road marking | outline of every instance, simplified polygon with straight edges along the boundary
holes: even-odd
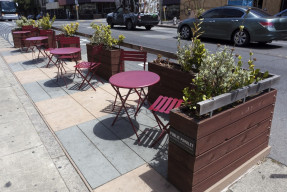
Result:
[[[170,37],[165,37],[162,35],[142,35],[145,37],[152,38],[163,39],[167,39]]]

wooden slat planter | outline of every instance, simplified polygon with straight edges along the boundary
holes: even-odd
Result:
[[[257,154],[268,147],[268,143],[273,112],[276,99],[276,90],[263,93],[241,104],[203,120],[197,120],[183,113],[178,109],[172,110],[170,114],[170,122],[171,126],[168,159],[168,177],[169,181],[182,191],[200,192],[205,190],[227,175]]]
[[[117,48],[110,50],[105,50],[103,49],[100,56],[102,64],[103,65],[100,65],[96,72],[97,75],[108,81],[111,76],[115,74],[120,72],[120,49],[115,49]],[[93,45],[91,44],[87,44],[87,53],[88,61],[91,62],[95,60],[96,55],[93,56],[92,53]],[[123,70],[121,71],[124,71],[124,62],[123,65]]]
[[[160,76],[160,82],[154,85],[153,87],[149,88],[149,95],[148,99],[150,103],[153,103],[158,97],[158,96],[162,95],[181,99],[183,96],[183,89],[186,87],[190,87],[190,84],[195,75],[175,69],[169,68],[165,67],[167,66],[162,66],[152,62],[148,62],[148,70],[157,74]]]
[[[14,34],[13,32],[17,31],[21,31],[21,28],[17,28],[19,29],[15,29],[11,30],[13,40],[14,44],[15,49],[16,48],[20,48],[21,46],[21,44],[22,34]]]

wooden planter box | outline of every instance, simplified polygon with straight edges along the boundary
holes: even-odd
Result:
[[[154,85],[153,87],[149,88],[149,95],[148,99],[150,103],[153,103],[160,95],[172,97],[181,99],[183,96],[183,89],[186,87],[191,87],[190,83],[191,83],[194,76],[193,74],[181,71],[176,69],[168,68],[165,66],[159,65],[155,63],[149,62],[148,65],[148,70],[157,74],[160,76],[160,82]]]
[[[97,75],[108,81],[111,76],[115,74],[120,72],[120,49],[105,50],[103,49],[100,56],[101,61],[102,65],[100,65],[96,72]],[[88,61],[90,62],[95,61],[95,57],[99,57],[96,55],[92,55],[93,44],[87,44],[87,53]],[[121,72],[124,71],[124,62],[123,64],[123,68]]]
[[[13,32],[17,31],[21,31],[21,28],[17,28],[19,29],[12,29],[11,31],[14,44],[15,49],[16,48],[20,48],[21,46],[21,44],[22,34],[14,34]]]
[[[168,180],[182,191],[202,192],[210,187],[233,171],[264,150],[268,147],[268,143],[272,118],[276,97],[277,90],[272,90],[269,92],[265,92],[241,104],[203,120],[197,120],[183,113],[178,109],[172,110],[170,114],[170,138],[168,156]]]

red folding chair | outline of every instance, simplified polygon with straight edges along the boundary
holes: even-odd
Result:
[[[147,59],[147,52],[143,51],[129,51],[121,50],[120,61],[120,71],[122,71],[124,66],[122,65],[124,65],[124,61],[139,61],[144,62],[143,67],[145,71],[145,67]]]
[[[144,71],[147,59],[147,52],[145,51],[129,51],[121,50],[120,59],[120,71],[123,71],[124,63],[124,61],[139,61],[144,62],[143,67]],[[114,102],[112,111],[114,110],[116,101],[117,99],[118,94],[117,94]],[[137,109],[138,109],[140,101],[139,99]],[[141,96],[141,91],[140,94]]]
[[[90,83],[91,79],[94,77],[103,84],[103,83],[100,78],[99,79],[95,73],[97,69],[101,64],[100,52],[102,51],[102,46],[94,46],[93,48],[92,55],[96,55],[98,56],[96,60],[98,61],[88,62],[81,62],[74,66],[75,67],[75,71],[74,78],[77,72],[80,76],[81,76],[83,81],[79,87],[80,90],[83,85],[84,85],[84,82],[86,82],[96,91],[95,87]],[[88,70],[86,74],[85,75],[83,69],[87,69]]]
[[[155,140],[151,146],[152,147],[164,137],[166,133],[169,133],[169,122],[166,124],[163,123],[160,119],[156,113],[157,112],[168,114],[169,114],[171,109],[177,108],[180,106],[183,101],[184,100],[169,97],[161,96],[160,95],[157,99],[149,108],[153,114],[156,120],[158,125],[161,130],[161,133],[159,137]]]
[[[27,47],[27,50],[26,51],[27,53],[30,48],[33,52],[34,49],[35,44],[34,46],[34,44],[30,42],[26,42],[25,39],[29,37],[35,37],[39,35],[39,28],[37,27],[33,27],[33,25],[29,25],[25,26],[22,26],[22,31],[30,31],[29,35],[24,39],[23,40],[24,47]]]
[[[80,49],[80,38],[78,37],[66,37],[64,36],[59,38],[59,42],[58,46],[61,48],[66,47],[79,47]],[[79,52],[79,53],[76,57],[72,55],[61,56],[60,59],[71,59],[77,61],[81,59],[81,52]]]

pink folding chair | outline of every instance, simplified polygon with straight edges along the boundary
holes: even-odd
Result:
[[[156,113],[157,112],[168,114],[169,114],[171,109],[177,108],[180,106],[183,101],[184,100],[169,97],[163,96],[159,96],[156,100],[149,108],[153,114],[156,120],[158,125],[161,130],[161,133],[159,137],[155,140],[151,146],[152,147],[164,137],[166,133],[169,133],[169,122],[166,124],[163,123]]]
[[[100,52],[102,51],[102,46],[94,46],[93,48],[92,55],[97,55],[97,59],[94,60],[96,61],[90,62],[85,62],[87,61],[81,62],[79,63],[74,66],[75,67],[75,71],[74,78],[77,72],[80,76],[81,76],[83,81],[79,87],[80,90],[83,85],[84,85],[84,82],[86,82],[96,91],[95,87],[90,83],[91,79],[94,77],[103,84],[103,83],[100,78],[99,79],[95,73],[98,68],[101,64]],[[86,73],[82,70],[85,69],[89,70]]]
[[[59,44],[58,44],[60,48],[69,47],[79,47],[80,49],[80,38],[78,37],[60,37],[59,40]],[[71,59],[77,61],[81,59],[81,52],[78,53],[76,57],[72,55],[68,55],[60,57],[60,59]]]
[[[143,64],[143,68],[145,71],[145,67],[147,60],[147,52],[145,51],[129,51],[121,50],[120,59],[120,71],[123,71],[124,65],[124,61],[139,61],[145,63]],[[114,110],[116,101],[117,99],[118,94],[117,94],[114,102],[112,111]],[[138,109],[140,101],[139,99],[137,109]],[[141,95],[141,92],[140,93]]]

